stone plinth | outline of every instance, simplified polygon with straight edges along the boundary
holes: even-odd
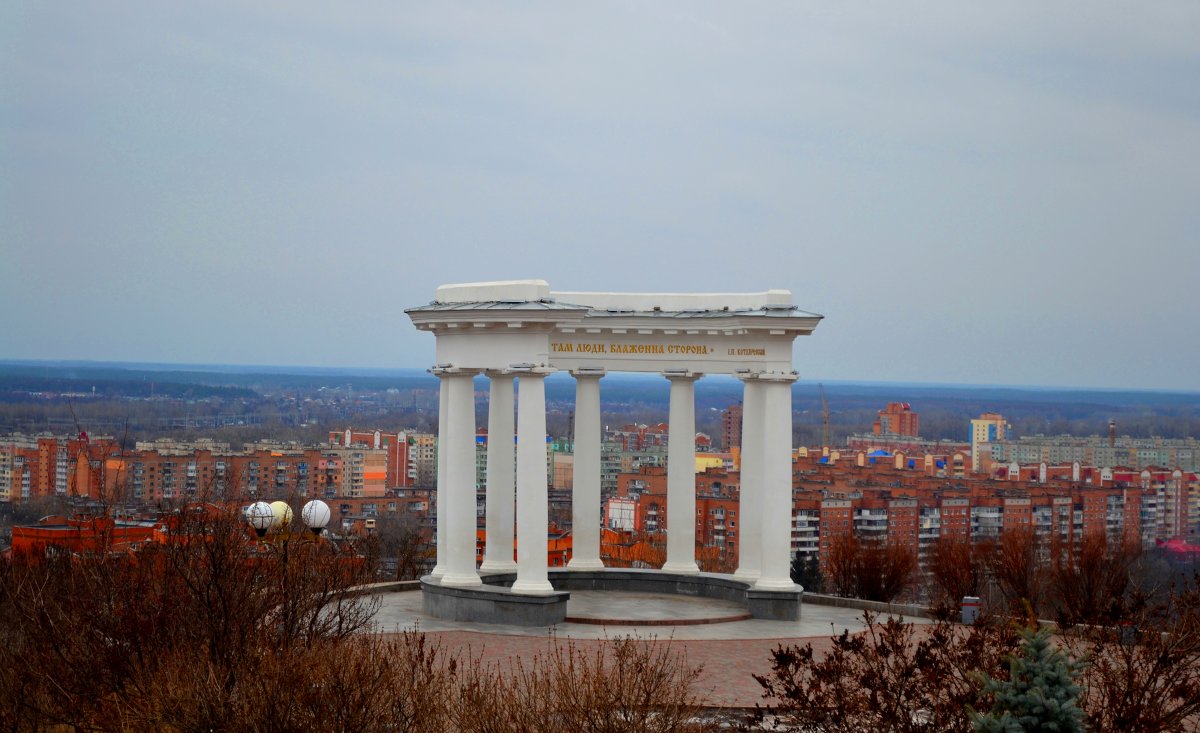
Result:
[[[707,573],[685,575],[648,569],[606,569],[594,571],[564,570],[548,571],[548,580],[555,590],[541,595],[514,594],[510,587],[516,579],[515,573],[482,574],[483,585],[471,587],[445,587],[428,577],[422,579],[425,613],[446,620],[528,626],[549,626],[564,622],[571,591],[635,592],[704,597],[744,603],[752,619],[795,621],[800,620],[803,592],[798,585],[792,590],[761,590],[728,575]]]
[[[751,588],[746,591],[746,602],[752,618],[781,621],[799,621],[801,617],[801,611],[803,595],[803,590],[788,591],[784,590],[760,590]]]
[[[513,593],[509,587],[488,584],[468,587],[444,587],[427,576],[421,579],[424,612],[432,616],[446,620],[524,626],[551,626],[564,622],[569,592],[552,592],[541,595],[525,595]]]

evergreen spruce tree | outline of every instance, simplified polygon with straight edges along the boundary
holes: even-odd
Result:
[[[986,715],[972,715],[976,733],[1031,733],[1038,732],[1075,733],[1083,731],[1083,712],[1077,705],[1076,701],[1081,689],[1075,682],[1083,667],[1051,644],[1049,630],[1023,630],[1020,655],[1009,659],[1010,673],[1008,681],[985,677],[985,691],[995,695],[994,705]]]
[[[822,579],[819,562],[815,555],[805,556],[798,554],[793,557],[790,568],[790,576],[792,581],[800,585],[808,592],[818,593],[822,592]]]

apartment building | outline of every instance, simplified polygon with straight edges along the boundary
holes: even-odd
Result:
[[[884,409],[879,411],[872,427],[872,434],[877,435],[892,435],[914,437],[919,436],[919,414],[912,410],[910,403],[904,402],[894,402],[888,404]]]
[[[996,440],[990,443],[990,459],[997,464],[1067,464],[1078,463],[1083,466],[1115,467],[1124,466],[1139,469],[1158,467],[1170,467],[1193,472],[1200,470],[1200,442],[1193,438],[1178,439],[1087,436],[1081,437],[1066,435],[1050,436],[1036,435]]]
[[[336,448],[366,448],[383,451],[385,459],[384,485],[386,489],[412,487],[417,485],[418,474],[415,459],[417,453],[415,433],[402,432],[387,432],[376,430],[358,430],[348,428],[340,431],[331,431],[328,438],[330,446]]]
[[[730,572],[736,568],[739,531],[738,511],[740,495],[739,473],[720,467],[711,467],[696,475],[695,534],[697,546],[709,552],[698,552],[698,557]],[[643,466],[637,472],[619,474],[617,494],[605,501],[602,514],[604,526],[609,529],[636,533],[661,533],[669,531],[667,520],[667,472],[664,466]]]
[[[105,480],[105,462],[120,451],[118,442],[110,436],[89,436],[86,432],[75,436],[34,435],[14,434],[0,437],[0,501],[18,502],[46,496],[105,498],[112,488]]]

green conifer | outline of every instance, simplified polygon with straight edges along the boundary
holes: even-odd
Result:
[[[973,723],[977,733],[1032,733],[1036,732],[1075,733],[1083,731],[1083,713],[1076,701],[1081,689],[1075,682],[1083,667],[1052,644],[1049,631],[1027,629],[1022,632],[1021,653],[1009,659],[1010,672],[1008,680],[985,678],[985,690],[995,696],[993,707],[986,715],[973,715]]]

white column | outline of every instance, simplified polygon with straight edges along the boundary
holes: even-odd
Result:
[[[472,372],[453,372],[443,378],[449,393],[446,429],[446,474],[449,490],[445,498],[447,557],[441,582],[445,586],[469,586],[482,584],[475,565],[476,533],[475,448],[475,410]]]
[[[600,379],[606,373],[603,368],[578,370],[571,372],[576,380],[576,388],[572,504],[572,527],[573,539],[572,558],[568,564],[568,570],[601,570],[604,566],[600,558],[601,492],[601,444]]]
[[[490,572],[508,572],[517,569],[513,556],[515,492],[514,407],[514,376],[508,372],[489,371],[490,387],[488,422],[485,555],[480,570]]]
[[[755,374],[744,377],[742,442],[740,456],[740,494],[736,532],[738,540],[738,567],[733,577],[746,582],[754,582],[761,574],[762,543],[761,530],[763,516],[762,505],[763,385],[757,381]]]
[[[763,590],[792,590],[797,587],[790,578],[791,548],[791,530],[793,518],[791,441],[792,431],[792,385],[797,375],[786,373],[762,374],[763,426],[764,435],[763,446],[761,524],[762,547],[761,574],[754,587]]]
[[[553,370],[536,368],[518,371],[519,387],[517,407],[517,578],[512,587],[512,592],[520,594],[538,594],[552,592],[553,588],[548,579],[548,501],[545,397],[544,376]]]
[[[663,374],[670,380],[667,506],[667,556],[663,571],[695,575],[700,571],[695,561],[695,421],[694,382],[702,375],[682,370]]]
[[[432,373],[439,378],[439,405],[437,443],[436,442],[437,462],[435,523],[436,537],[436,554],[435,565],[430,575],[433,579],[440,580],[444,574],[447,555],[445,546],[446,534],[445,497],[448,488],[446,477],[446,447],[447,429],[446,425],[449,390],[442,370],[433,369]]]

